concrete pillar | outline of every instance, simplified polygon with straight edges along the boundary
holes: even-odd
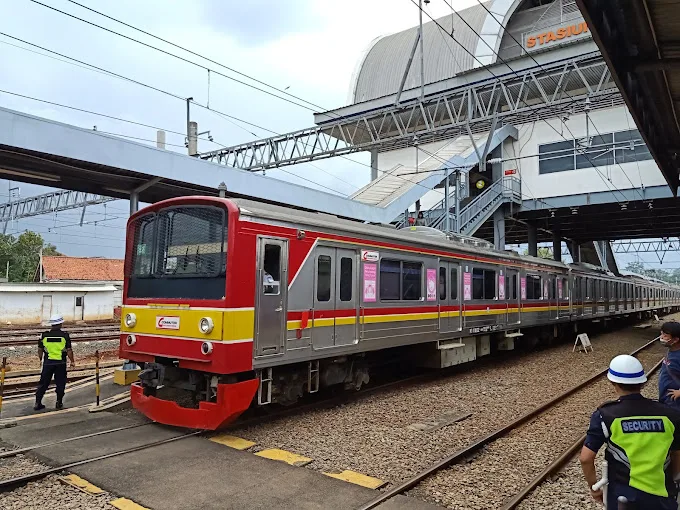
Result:
[[[537,243],[537,227],[535,223],[531,222],[527,224],[528,242],[528,255],[536,257],[538,253],[537,248],[538,250]]]
[[[561,239],[559,231],[555,229],[553,232],[553,257],[555,261],[561,262],[562,258],[561,253]]]
[[[580,246],[578,242],[571,240],[573,241],[569,241],[568,246],[570,253],[574,263],[580,263],[581,261],[581,255]]]
[[[188,147],[188,153],[190,156],[194,156],[198,154],[197,146],[198,132],[198,126],[197,122],[191,121],[189,124]]]
[[[495,211],[493,215],[494,235],[494,247],[499,250],[505,250],[505,207],[501,206]]]
[[[130,193],[129,201],[130,209],[130,215],[131,215],[135,213],[139,210],[139,195],[138,191],[134,191]]]
[[[374,149],[370,151],[371,159],[371,181],[377,180],[378,176],[378,149]]]

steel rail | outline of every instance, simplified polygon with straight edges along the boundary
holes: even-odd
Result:
[[[202,430],[198,430],[181,435],[125,449],[91,458],[78,461],[54,467],[45,470],[30,474],[0,481],[0,493],[22,486],[30,482],[38,480],[55,473],[71,469],[75,467],[118,456],[139,451],[206,433]]]
[[[587,386],[607,373],[608,367],[556,397],[532,410],[510,423],[476,440],[472,443],[429,466],[411,478],[383,493],[361,506],[357,510],[369,510],[410,489],[433,474],[450,465],[468,457],[488,444],[503,436],[532,419],[542,414],[573,394]],[[633,356],[645,349],[650,347],[660,338],[658,337],[631,352]]]
[[[83,342],[112,341],[119,340],[120,334],[118,331],[114,332],[110,332],[102,332],[101,336],[92,336],[97,334],[96,331],[83,336],[71,336],[71,342],[75,343],[78,342]],[[23,337],[0,339],[0,347],[8,347],[28,345],[37,345],[38,337],[36,336],[21,336]]]
[[[8,458],[31,451],[42,448],[79,440],[103,435],[148,425],[149,425],[155,422],[150,422],[148,423],[134,424],[96,432],[64,439],[30,446],[12,450],[0,453],[0,459]]]
[[[508,502],[504,504],[501,510],[513,510],[534,490],[545,481],[545,479],[555,473],[560,471],[565,464],[571,460],[582,447],[586,438],[585,433],[581,437],[568,448],[518,493],[514,496]],[[653,366],[647,373],[648,378],[654,374],[661,366],[663,359]]]

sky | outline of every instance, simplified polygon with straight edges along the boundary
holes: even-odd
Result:
[[[158,0],[132,1],[77,0],[87,6],[173,42],[313,103],[308,109],[281,100],[80,21],[68,17],[30,0],[0,0],[0,60],[0,106],[98,131],[136,137],[141,142],[155,145],[156,130],[42,103],[6,93],[11,92],[184,133],[187,119],[184,101],[129,82],[45,56],[33,44],[103,68],[181,97],[193,97],[196,102],[253,124],[258,127],[227,119],[214,112],[194,105],[191,114],[202,132],[208,130],[216,143],[200,140],[198,151],[202,152],[312,126],[313,112],[347,105],[352,73],[371,40],[418,24],[418,9],[411,0],[346,0],[341,3],[330,0]],[[81,210],[25,219],[8,225],[7,233],[19,233],[27,229],[39,232],[65,255],[122,257],[124,252],[124,227],[129,207],[127,201],[117,201],[88,209],[80,227]],[[347,195],[369,182],[368,155],[357,154],[348,159],[338,158],[269,171],[269,176]],[[237,79],[252,82],[224,68],[188,54],[96,14],[66,0],[40,0],[44,4],[182,56]],[[0,200],[7,200],[11,188],[18,187],[22,198],[49,190],[38,186],[0,181]],[[433,0],[424,8],[434,17],[450,14],[450,0]],[[183,135],[167,133],[168,149],[185,153]],[[452,0],[456,11],[477,4],[475,0]],[[656,260],[654,254],[641,254],[642,259]]]

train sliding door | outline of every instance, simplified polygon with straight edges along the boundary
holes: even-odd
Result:
[[[511,269],[506,271],[505,280],[505,298],[507,301],[507,325],[521,324],[519,285],[519,272]]]
[[[288,262],[288,241],[284,239],[265,237],[259,237],[257,248],[256,307],[255,318],[255,356],[263,356],[281,354],[285,349],[287,306],[287,297],[288,279],[287,274]]]
[[[457,263],[440,261],[438,280],[439,282],[439,329],[442,334],[458,332],[462,330],[460,298],[459,264]]]
[[[326,247],[318,247],[316,252],[314,288],[314,305],[312,327],[312,344],[314,349],[320,349],[334,347],[356,343],[358,337],[357,333],[358,321],[356,270],[357,254],[354,250]]]

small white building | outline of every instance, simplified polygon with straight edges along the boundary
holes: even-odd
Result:
[[[51,315],[58,314],[62,315],[67,322],[104,320],[110,320],[114,318],[114,296],[116,289],[113,285],[100,284],[34,283],[0,283],[0,321],[4,324],[39,324],[48,320]]]
[[[48,283],[56,282],[80,285],[86,282],[90,284],[112,285],[115,289],[114,300],[114,308],[120,308],[122,304],[124,260],[120,259],[109,259],[98,257],[73,257],[61,255],[57,256],[41,256],[34,280],[35,282]]]

